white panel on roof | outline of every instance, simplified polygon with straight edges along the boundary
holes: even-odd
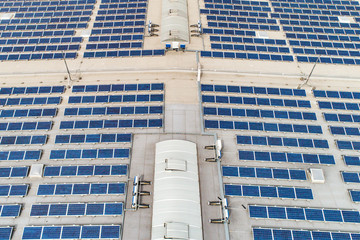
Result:
[[[325,181],[325,179],[324,174],[322,169],[317,169],[311,168],[310,170],[310,174],[312,182],[315,183],[324,183]]]
[[[353,18],[345,16],[338,16],[338,19],[340,23],[351,23],[353,19]]]
[[[3,13],[5,14],[1,14],[0,17],[1,20],[9,20],[13,18],[14,17],[14,13]]]
[[[30,178],[37,177],[41,178],[42,177],[43,169],[44,165],[42,164],[32,164],[29,174],[29,176]]]
[[[264,31],[257,31],[256,34],[258,38],[268,39],[269,37],[268,33]]]

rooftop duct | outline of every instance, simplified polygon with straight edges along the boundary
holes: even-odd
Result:
[[[202,226],[200,200],[198,166],[196,144],[188,141],[178,140],[168,140],[156,144],[155,168],[154,179],[153,205],[152,228],[152,240],[177,239],[202,240]]]
[[[162,0],[162,13],[161,32],[160,36],[162,42],[167,43],[176,42],[185,43],[189,43],[189,29],[187,7],[187,0]]]

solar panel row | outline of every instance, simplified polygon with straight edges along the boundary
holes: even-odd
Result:
[[[34,144],[38,144],[42,145],[46,143],[48,138],[48,135],[35,135],[31,136],[0,136],[0,145],[15,145]]]
[[[8,95],[17,94],[49,94],[60,93],[64,93],[65,89],[65,86],[42,86],[40,87],[4,87],[0,88],[0,94]]]
[[[131,134],[74,134],[68,135],[56,135],[55,142],[55,144],[59,144],[78,143],[121,143],[119,142],[126,143],[130,143],[131,141]]]
[[[26,226],[22,235],[22,239],[116,239],[120,238],[120,233],[121,225],[80,225],[82,226],[76,225],[66,225],[64,226]]]
[[[344,122],[350,122],[359,123],[360,121],[360,115],[349,114],[345,114],[329,113],[323,113],[324,119],[327,121]]]
[[[27,177],[29,169],[29,167],[1,167],[0,170],[0,177],[7,178],[20,177],[22,178]]]
[[[106,215],[104,216],[113,215],[122,215],[123,207],[123,203],[100,203],[77,203],[71,204],[73,203],[41,204],[36,204],[32,205],[31,209],[30,216],[42,217],[55,216],[93,216]]]
[[[322,134],[321,126],[315,125],[293,124],[268,123],[266,122],[245,122],[233,121],[211,120],[205,120],[205,125],[204,123],[205,128],[218,129],[223,129],[246,130],[262,131],[273,132],[284,132],[299,133]]]
[[[73,16],[82,16],[91,15],[92,13],[92,11],[84,10],[86,11],[78,11],[74,10],[76,11],[65,11],[47,12],[19,12],[15,13],[15,18],[29,18],[40,17],[38,18],[46,17],[50,17]]]
[[[17,39],[12,38],[6,39],[0,39],[0,45],[17,45],[36,44],[40,44],[59,43],[81,43],[83,39],[81,38],[83,37],[54,37],[50,38],[44,37],[40,37],[42,38],[21,38]]]
[[[101,194],[125,194],[125,183],[71,183],[69,184],[40,184],[37,193],[38,196],[61,195],[76,195]]]
[[[278,152],[256,151],[251,151],[239,150],[239,160],[249,160],[264,161],[287,162],[297,163],[320,164],[335,164],[334,156],[330,155],[320,154],[298,153],[284,152]],[[360,166],[360,159],[359,164]]]
[[[77,57],[77,53],[75,52],[67,52],[65,53],[42,53],[24,54],[26,53],[20,54],[6,54],[0,55],[0,61],[11,60],[11,61],[24,60],[33,60],[48,59],[46,60],[53,59],[58,59],[71,58],[73,59]]]
[[[25,18],[9,19],[11,20],[6,19],[0,20],[0,25],[1,25],[10,24],[8,25],[17,24],[25,24],[32,23],[30,24],[37,23],[49,23],[76,22],[86,22],[90,21],[90,17],[86,16],[84,17],[53,17],[51,18],[47,17],[39,18],[33,17],[35,18]]]
[[[48,177],[69,176],[112,176],[127,175],[127,169],[128,169],[127,165],[73,165],[71,166],[45,166],[44,171],[44,177]]]
[[[313,90],[313,93],[315,97],[320,98],[337,98],[354,99],[360,99],[360,92],[353,92],[339,91],[335,91],[317,90]]]
[[[28,184],[21,184],[19,185],[0,185],[0,196],[3,197],[16,196],[23,197],[27,195],[29,186]]]
[[[164,90],[164,84],[162,83],[153,83],[149,84],[143,83],[145,84],[123,84],[93,85],[75,85],[71,88],[73,93],[78,92],[101,92],[120,91],[155,91],[159,90],[160,91]]]
[[[11,131],[24,130],[22,131],[31,130],[50,130],[52,127],[53,123],[52,121],[48,121],[46,122],[0,122],[0,131]]]
[[[0,160],[35,160],[35,161],[40,159],[41,158],[42,150],[27,150],[23,151],[0,151]]]
[[[57,108],[53,108],[37,109],[31,108],[33,109],[14,109],[4,110],[6,109],[0,110],[0,117],[4,118],[13,117],[53,117],[57,115],[58,110]]]
[[[278,146],[293,147],[314,148],[323,148],[328,149],[329,147],[327,140],[321,139],[314,139],[294,138],[278,137],[256,136],[236,136],[237,138],[237,144],[255,145],[270,146]]]
[[[312,208],[295,207],[267,206],[261,206],[249,205],[249,211],[250,217],[255,218],[283,219],[294,220],[320,221],[334,222],[355,223],[360,223],[360,216],[359,211],[351,210],[324,209]]]
[[[109,103],[130,102],[162,102],[164,97],[163,94],[138,94],[136,95],[108,95],[86,96],[70,96],[68,102],[68,103],[72,104],[79,103]]]
[[[227,166],[223,166],[222,169],[222,175],[226,177],[241,177],[262,178],[275,179],[298,180],[307,180],[306,174],[305,170],[293,169],[268,168],[256,167],[257,168],[251,167],[243,167]]]
[[[202,102],[206,103],[237,104],[254,105],[263,106],[286,107],[312,108],[311,107],[310,101],[306,100],[284,99],[267,98],[249,97],[226,96],[212,95],[202,95]]]
[[[122,149],[121,148],[118,148],[114,149],[71,149],[55,150],[51,150],[50,155],[50,159],[56,160],[63,159],[80,159],[111,158],[129,158],[130,154],[130,149],[126,148]]]
[[[225,184],[225,196],[234,196],[255,197],[278,198],[303,199],[313,199],[312,189],[307,188],[301,188],[289,186],[290,187],[276,186],[269,186],[243,185]]]
[[[273,240],[277,239],[292,240],[315,240],[319,239],[326,240],[349,240],[353,239],[354,240],[360,238],[360,234],[356,233],[337,232],[333,232],[313,230],[295,230],[279,229],[257,228],[253,228],[254,240]]]
[[[207,107],[203,107],[203,114],[206,115],[224,116],[243,117],[267,118],[287,119],[296,120],[309,120],[313,121],[317,120],[315,113],[311,112],[289,111],[272,110],[256,109],[251,109],[229,108],[223,108]]]
[[[128,119],[124,120],[97,120],[75,121],[67,121],[61,122],[61,129],[84,129],[105,128],[145,128],[149,127],[149,128],[153,127],[157,128],[162,127],[163,123],[163,119]],[[82,112],[76,113],[78,112],[71,112],[73,113],[67,115],[91,115],[90,113]],[[98,114],[94,114],[92,115],[96,115]]]
[[[140,50],[120,51],[111,51],[91,52],[85,52],[84,55],[85,58],[92,58],[101,57],[99,58],[106,57],[124,57],[139,56],[137,57],[144,56],[161,56],[165,55],[165,50],[163,49],[160,49],[156,50]]]
[[[327,49],[331,48],[344,49],[360,49],[360,44],[355,42],[339,42],[333,41],[329,42],[325,41],[318,41],[300,40],[289,40],[289,42],[291,46],[316,47],[322,47]]]
[[[306,96],[306,93],[304,89],[295,89],[285,88],[263,87],[244,86],[224,85],[201,84],[201,91],[212,92],[223,92],[232,93],[253,94],[278,95],[285,96]]]
[[[228,42],[247,43],[255,44],[282,45],[286,45],[286,41],[285,40],[277,39],[264,39],[254,38],[238,37],[220,36],[211,35],[210,37],[210,41],[215,42]]]
[[[26,97],[21,98],[0,98],[0,105],[6,106],[19,105],[29,105],[48,104],[60,104],[62,99],[61,97]]]
[[[40,45],[22,46],[10,46],[0,47],[0,52],[6,53],[17,52],[38,52],[51,51],[49,52],[56,51],[72,51],[81,49],[79,44],[63,45],[56,45],[52,44],[50,45],[46,45],[38,46]]]

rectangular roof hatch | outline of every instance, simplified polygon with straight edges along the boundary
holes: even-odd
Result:
[[[186,165],[186,160],[179,159],[175,159],[169,158],[170,159],[165,159],[166,167],[165,165],[165,170],[168,171],[185,171],[187,170]]]
[[[166,222],[168,223],[164,223],[165,230],[165,234],[164,238],[167,239],[189,239],[189,231],[188,224],[184,223],[176,222]]]

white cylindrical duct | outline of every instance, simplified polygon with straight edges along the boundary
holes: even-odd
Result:
[[[154,179],[153,204],[152,229],[151,240],[175,239],[180,239],[203,240],[202,228],[199,181],[196,144],[188,141],[178,140],[168,140],[156,144],[155,168]]]
[[[176,42],[185,43],[189,43],[189,30],[188,17],[187,4],[187,0],[162,0],[162,12],[161,31],[160,36],[162,42],[167,43]]]

